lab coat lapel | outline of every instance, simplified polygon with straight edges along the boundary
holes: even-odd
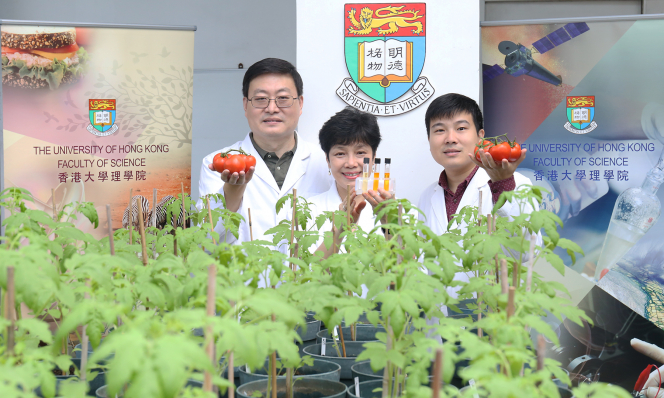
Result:
[[[243,142],[242,141],[241,147],[244,151],[249,153],[256,158],[256,163],[254,175],[254,178],[258,177],[274,190],[276,194],[280,191],[274,177],[268,168],[265,162],[261,157],[257,150],[254,147],[251,141],[251,139],[248,134]]]
[[[437,225],[439,230],[434,230],[434,232],[441,234],[446,231],[448,226],[446,205],[445,200],[443,187],[436,186],[432,195],[431,200],[431,207],[433,211],[434,219],[432,225]]]
[[[305,173],[310,159],[311,151],[308,144],[302,141],[298,134],[298,145],[290,166],[285,180],[281,188],[280,197],[290,192],[295,185],[302,177]]]
[[[483,190],[483,203],[486,204],[487,202],[485,197],[491,192],[487,190],[489,177],[485,170],[480,167],[469,183],[462,197],[458,207],[457,212],[461,210],[463,207],[468,206],[479,207],[479,190]],[[489,209],[483,208],[481,212],[486,213],[491,210]]]

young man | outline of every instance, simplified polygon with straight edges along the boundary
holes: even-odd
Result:
[[[293,188],[297,189],[298,196],[310,197],[328,190],[332,181],[329,175],[325,156],[318,146],[302,141],[295,130],[303,108],[303,82],[295,67],[287,61],[273,58],[267,58],[256,63],[247,69],[243,81],[243,104],[250,131],[244,140],[210,154],[203,159],[199,187],[201,198],[210,193],[223,193],[228,209],[241,214],[247,222],[241,223],[238,239],[225,231],[220,221],[216,222],[215,231],[220,232],[221,240],[231,243],[251,240],[248,219],[248,210],[251,209],[253,239],[272,239],[264,235],[265,231],[277,225],[280,220],[286,218],[286,208],[279,215],[274,208],[278,199],[292,192]],[[241,148],[256,158],[256,165],[248,171],[230,174],[227,170],[220,174],[212,169],[212,157],[219,152]],[[212,207],[220,207],[220,203],[215,205],[211,203]],[[205,205],[199,201],[199,206]]]
[[[451,93],[436,98],[429,106],[425,116],[425,120],[430,150],[434,160],[444,168],[437,182],[428,187],[420,197],[419,206],[426,216],[426,224],[435,232],[439,234],[446,232],[448,224],[458,210],[468,205],[479,206],[480,192],[482,192],[482,213],[489,213],[502,191],[510,191],[523,184],[531,184],[530,180],[515,171],[519,164],[525,159],[527,149],[523,149],[520,157],[515,163],[505,160],[501,163],[495,163],[491,157],[480,151],[481,162],[476,161],[474,153],[475,147],[484,136],[483,118],[479,107],[475,101],[463,95]],[[507,216],[518,210],[518,206],[507,203],[498,212],[500,216]]]

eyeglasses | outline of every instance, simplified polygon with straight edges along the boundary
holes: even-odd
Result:
[[[270,101],[275,101],[276,106],[279,108],[287,108],[292,106],[295,99],[298,99],[298,97],[283,96],[279,96],[278,98],[272,99],[265,97],[255,97],[248,99],[251,103],[254,108],[263,109],[268,108]]]

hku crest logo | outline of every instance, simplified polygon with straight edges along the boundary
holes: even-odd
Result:
[[[586,134],[597,128],[597,124],[594,120],[595,96],[570,96],[566,98],[567,110],[567,117],[568,121],[563,127],[574,134]]]
[[[116,99],[89,99],[89,119],[91,123],[87,128],[88,131],[93,134],[99,136],[107,136],[113,134],[118,130],[118,126],[115,124],[116,118]]]
[[[426,77],[420,75],[424,66],[426,45],[426,3],[386,3],[384,4],[346,4],[344,8],[345,20],[345,60],[350,77],[343,80],[337,91],[337,95],[349,105],[378,116],[389,116],[402,114],[420,106],[433,96],[434,90]]]

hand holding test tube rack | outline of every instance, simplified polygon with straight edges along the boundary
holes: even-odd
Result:
[[[371,176],[369,170],[369,158],[365,158],[364,161],[362,176],[357,178],[355,182],[355,190],[358,194],[365,193],[369,190],[378,191],[379,187],[390,193],[394,194],[395,190],[395,181],[390,176],[391,158],[385,158],[385,167],[382,177],[380,172],[381,158],[375,158]]]

